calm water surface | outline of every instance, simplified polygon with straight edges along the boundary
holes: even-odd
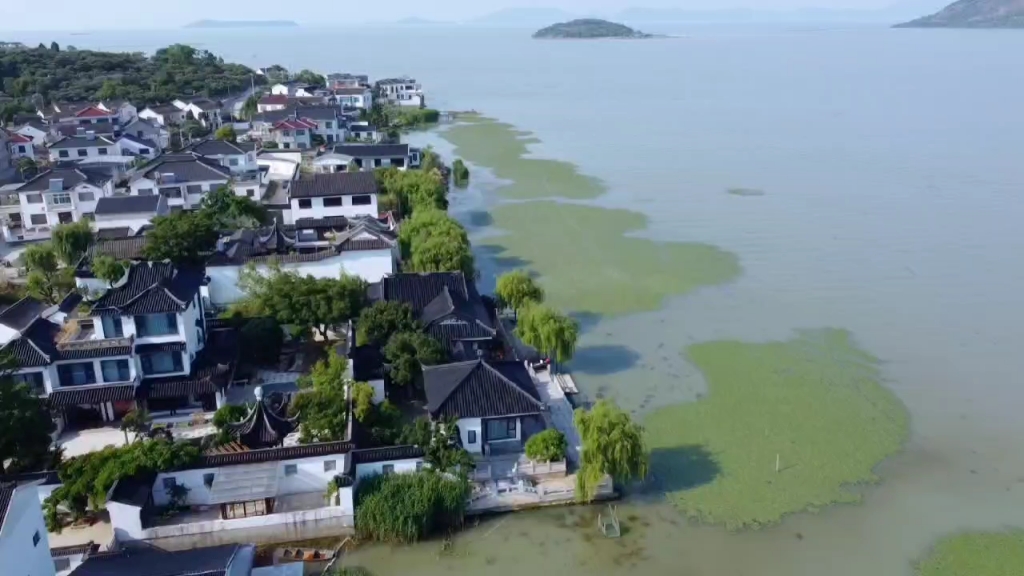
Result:
[[[772,529],[735,535],[716,528],[688,526],[654,495],[635,500],[620,510],[630,532],[616,542],[599,539],[586,509],[546,511],[491,520],[459,537],[452,554],[439,555],[439,545],[361,551],[356,558],[379,574],[551,574],[596,576],[628,573],[707,576],[830,576],[905,575],[934,538],[954,530],[1024,525],[1024,420],[1018,415],[1024,402],[1024,234],[1018,226],[1024,219],[1024,65],[1024,34],[1011,31],[925,31],[854,28],[689,28],[682,39],[644,42],[533,42],[525,31],[441,29],[150,32],[103,35],[16,34],[4,39],[145,51],[174,42],[189,42],[248,65],[414,75],[424,83],[434,107],[478,110],[537,133],[536,154],[574,162],[610,187],[598,204],[641,211],[649,216],[651,238],[708,242],[739,254],[745,272],[737,282],[670,301],[662,311],[602,321],[585,335],[584,346],[611,344],[631,349],[615,362],[576,366],[583,386],[590,394],[605,393],[638,412],[693,398],[705,388],[701,377],[677,355],[683,345],[715,338],[758,340],[785,338],[796,328],[829,326],[850,329],[863,347],[882,359],[887,381],[912,413],[912,437],[904,453],[878,467],[885,483],[866,491],[865,505],[794,516]],[[463,208],[480,201],[497,183],[475,172],[476,193],[467,195]],[[761,189],[762,196],[727,195],[728,188]]]

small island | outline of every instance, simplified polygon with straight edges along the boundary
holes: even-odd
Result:
[[[934,14],[896,25],[897,28],[1024,28],[1024,3],[1016,0],[958,0]]]
[[[284,28],[299,27],[297,22],[286,20],[268,20],[250,21],[228,20],[213,20],[205,19],[193,22],[184,26],[184,28],[212,29],[237,28]]]
[[[533,34],[533,38],[542,39],[589,39],[612,38],[641,39],[653,38],[654,36],[633,29],[625,25],[599,19],[577,19],[566,22],[558,23],[541,29]]]

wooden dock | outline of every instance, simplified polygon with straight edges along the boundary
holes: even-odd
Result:
[[[559,386],[565,394],[578,394],[579,392],[577,387],[571,375],[566,373],[560,373],[555,375],[555,379]]]

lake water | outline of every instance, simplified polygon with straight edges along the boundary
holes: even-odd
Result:
[[[145,51],[174,42],[187,42],[248,65],[364,72],[375,76],[411,74],[424,83],[432,107],[476,110],[534,132],[542,142],[531,149],[540,156],[569,161],[606,183],[610,192],[595,203],[639,211],[650,217],[649,238],[706,242],[738,254],[744,272],[736,282],[672,300],[660,311],[604,320],[587,332],[584,343],[626,345],[636,355],[611,369],[577,368],[585,391],[603,391],[633,410],[653,390],[653,407],[687,399],[699,375],[671,350],[708,339],[783,340],[800,328],[828,326],[851,330],[860,345],[882,360],[886,382],[910,409],[913,430],[905,451],[877,468],[883,484],[866,490],[864,504],[793,516],[771,529],[737,534],[688,524],[656,498],[639,499],[619,509],[631,531],[618,541],[599,540],[586,508],[500,517],[460,536],[452,554],[440,555],[437,542],[401,549],[374,548],[359,553],[358,560],[377,574],[556,574],[571,575],[820,576],[906,575],[934,538],[959,530],[1024,525],[1024,419],[1019,416],[1024,400],[1024,231],[1024,112],[1023,34],[1013,31],[951,31],[801,26],[765,28],[696,27],[678,31],[684,38],[643,42],[534,42],[525,31],[433,28],[121,33],[78,36],[39,33],[10,35],[4,39]],[[760,190],[757,196],[726,194],[731,187]]]

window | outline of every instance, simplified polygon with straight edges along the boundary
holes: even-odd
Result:
[[[108,155],[108,149],[106,148],[101,148],[98,148],[98,154],[102,156]]]
[[[70,193],[58,193],[56,194],[52,194],[50,198],[50,204],[57,205],[72,205],[72,199]]]
[[[299,199],[298,202],[298,208],[303,209],[308,209],[312,208],[312,203],[311,199]]]
[[[343,197],[330,197],[323,199],[323,207],[339,207],[343,205]]]
[[[57,572],[61,572],[70,569],[70,565],[71,559],[66,557],[60,558],[53,558],[55,570]]]
[[[105,338],[119,338],[124,336],[122,320],[120,316],[102,316],[102,322],[103,334]]]
[[[336,460],[327,460],[323,462],[324,466],[324,472],[336,471]]]
[[[83,362],[57,365],[59,379],[62,386],[76,386],[94,384],[97,382],[93,361]]]
[[[332,121],[327,121],[324,123],[325,129],[329,129],[328,130],[333,128]]]
[[[221,508],[223,519],[231,519],[267,515],[268,511],[265,499],[241,503],[223,504]]]
[[[30,217],[30,221],[32,225],[47,225],[47,219],[45,214],[31,214]]]
[[[166,477],[162,479],[162,484],[165,490],[169,491],[173,490],[176,486],[176,477]]]
[[[486,437],[489,441],[514,440],[516,436],[517,423],[515,418],[501,419],[490,420],[486,422]]]
[[[389,475],[394,473],[394,465],[392,464],[386,464],[382,466],[382,473],[385,475]]]
[[[468,436],[467,440],[468,444],[476,444],[477,442],[477,434],[476,430],[468,430],[467,435]]]
[[[239,162],[237,158],[231,158],[229,161],[229,166],[230,166],[234,167],[239,165]]]
[[[23,383],[27,385],[33,393],[39,395],[45,393],[44,378],[42,372],[33,372],[31,373],[14,374],[13,379],[16,383]]]
[[[84,212],[86,213],[82,213],[82,217],[81,219],[86,221],[90,221],[90,222],[95,220],[95,216],[94,213],[90,212]]]
[[[171,314],[156,314],[141,316],[135,316],[136,332],[139,337],[161,336],[177,334],[178,330],[177,325],[177,314],[169,313]]]
[[[305,136],[305,130],[296,130],[295,133],[296,136]]]
[[[23,145],[19,145],[18,148],[18,152],[21,153],[26,153],[27,151],[25,146]]]
[[[214,473],[207,473],[203,475],[203,480],[204,484],[207,488],[211,488],[214,481],[215,475]]]
[[[160,353],[145,354],[141,355],[141,363],[144,374],[149,375],[153,375],[179,372],[183,372],[183,364],[181,352],[158,352]]]
[[[114,360],[101,360],[101,369],[104,382],[125,382],[131,379],[129,367],[129,360],[125,359],[118,359]]]
[[[285,464],[284,470],[285,476],[292,476],[297,474],[297,464]]]
[[[379,158],[377,158],[373,160],[375,168],[376,167],[381,167],[382,165],[382,160]]]
[[[287,142],[286,142],[284,143],[283,144],[283,149],[289,149],[291,148],[291,144]]]
[[[186,185],[186,192],[191,195],[196,194],[202,194],[202,185]]]
[[[38,530],[34,532],[33,539],[32,539],[34,548],[35,547],[37,547],[39,542],[41,541],[41,535],[39,531]]]
[[[147,188],[143,189],[139,189],[137,193],[140,196],[146,196],[153,195],[153,189],[151,188]]]
[[[180,187],[165,187],[159,189],[159,194],[168,198],[181,198],[182,196]]]
[[[352,197],[352,205],[372,205],[372,195],[356,195]]]
[[[77,149],[76,153],[78,157],[86,157],[88,154],[88,150],[86,149]]]
[[[287,137],[291,136],[291,132],[289,130],[285,130],[281,132],[283,136]]]
[[[139,154],[143,156],[149,156],[151,152],[150,149],[146,148],[140,148],[139,150]]]
[[[393,158],[391,161],[391,166],[393,167],[400,168],[405,166],[405,160],[402,158]]]
[[[60,150],[58,153],[59,158],[68,158],[69,156],[69,151],[67,150]]]
[[[42,194],[36,193],[38,194],[27,194],[26,199],[27,203],[34,204],[43,203]]]
[[[81,202],[90,202],[95,200],[95,193],[91,192],[78,192],[78,200]]]

